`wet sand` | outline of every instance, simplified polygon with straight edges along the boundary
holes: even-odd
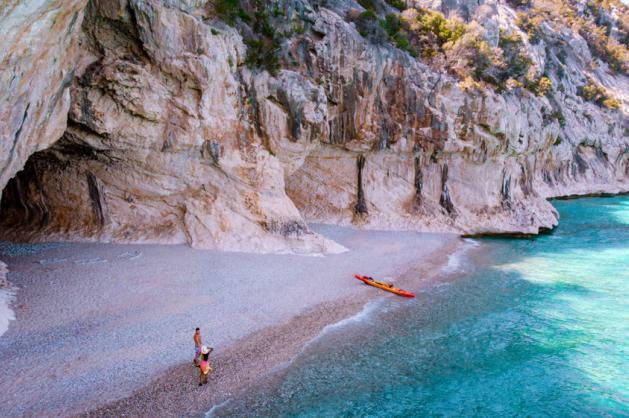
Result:
[[[73,244],[1,257],[10,267],[9,279],[17,288],[14,305],[16,317],[0,340],[0,361],[7,370],[0,379],[0,416],[88,414],[92,416],[176,416],[199,415],[250,386],[289,360],[326,326],[360,311],[366,302],[375,298],[395,298],[351,279],[353,272],[364,272],[380,277],[392,276],[402,286],[416,290],[443,266],[461,241],[454,235],[362,231],[326,226],[315,226],[316,230],[349,248],[350,252],[324,257],[307,257],[284,255],[262,255],[194,250],[184,246],[83,244]],[[195,326],[202,327],[205,342],[217,348],[212,357],[215,370],[206,386],[198,387],[198,370],[192,364],[192,333]],[[44,370],[33,367],[33,358],[45,358]]]

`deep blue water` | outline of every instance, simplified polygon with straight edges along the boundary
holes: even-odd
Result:
[[[445,417],[629,417],[629,197],[617,197],[553,202],[561,214],[560,225],[553,234],[530,239],[486,239],[468,253],[471,259],[461,265],[463,272],[456,278],[450,278],[419,294],[416,300],[387,297],[369,305],[363,314],[340,325],[332,327],[306,347],[286,369],[269,382],[241,399],[234,399],[211,411],[215,416],[374,417],[440,416]]]

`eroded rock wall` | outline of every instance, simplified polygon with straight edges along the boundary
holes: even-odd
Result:
[[[89,4],[81,38],[80,75],[73,81],[67,129],[54,146],[33,156],[22,173],[10,183],[5,194],[3,217],[7,224],[18,226],[5,230],[5,237],[21,239],[28,238],[95,239],[120,242],[186,242],[195,247],[264,252],[322,253],[340,251],[341,247],[311,232],[297,209],[285,193],[283,168],[260,142],[248,120],[247,70],[241,67],[244,49],[240,35],[227,25],[211,26],[184,10],[154,1],[117,2],[103,0]]]
[[[8,0],[0,2],[0,187],[4,188],[7,183],[24,165],[31,154],[48,147],[62,136],[65,129],[70,100],[68,88],[75,76],[78,48],[77,38],[81,27],[86,0],[55,0],[21,1]]]
[[[539,97],[523,90],[502,94],[486,89],[463,90],[452,76],[434,71],[401,51],[372,44],[359,35],[353,25],[333,11],[322,9],[312,15],[314,38],[295,40],[292,45],[295,50],[308,41],[307,52],[296,71],[319,84],[318,89],[312,89],[310,106],[328,100],[319,118],[328,122],[317,129],[320,145],[304,147],[307,156],[301,169],[288,171],[287,191],[307,219],[377,228],[414,229],[471,233],[492,232],[537,233],[540,228],[553,228],[559,217],[546,199],[554,196],[627,191],[627,163],[629,139],[626,135],[627,118],[624,111],[605,110],[578,97],[576,86],[583,83],[583,52],[577,35],[567,35],[564,51],[568,74],[552,80],[565,91],[552,98]],[[271,136],[270,145],[281,158],[284,144],[308,143],[308,139],[289,134],[283,142]],[[625,92],[626,76],[607,76],[607,80]],[[557,61],[557,51],[550,48],[537,60]],[[260,107],[273,108],[281,95],[276,94]],[[308,105],[301,103],[287,110],[287,116]],[[560,110],[565,119],[562,123],[551,116]],[[364,158],[364,164],[357,165],[358,158]],[[278,78],[287,79],[286,72]]]
[[[489,88],[463,86],[456,77],[433,67],[388,44],[376,43],[360,35],[348,15],[363,10],[356,2],[287,0],[272,3],[278,12],[274,30],[292,34],[282,41],[282,68],[275,74],[247,68],[245,38],[251,28],[228,25],[216,17],[210,1],[94,0],[83,8],[76,2],[77,19],[85,15],[80,36],[64,50],[76,75],[51,78],[49,85],[65,99],[56,102],[50,92],[40,90],[41,103],[59,103],[53,128],[29,123],[23,126],[40,128],[39,143],[30,146],[16,124],[20,160],[3,151],[3,186],[35,151],[21,173],[7,184],[2,203],[3,237],[15,239],[94,239],[123,242],[186,242],[197,247],[233,250],[314,253],[341,251],[340,247],[308,231],[306,220],[381,229],[408,229],[467,233],[500,232],[534,233],[557,224],[558,216],[546,199],[553,196],[627,191],[629,173],[626,105],[629,80],[601,65],[592,70],[588,47],[578,33],[547,30],[546,39],[556,39],[545,46],[524,44],[538,67],[551,69],[547,73],[558,88],[554,96],[540,97],[520,88],[500,94]],[[503,26],[514,28],[515,12],[500,1],[479,7],[451,1],[440,9],[480,21],[496,37]],[[614,90],[624,102],[621,110],[609,110],[583,100],[576,92],[587,76]],[[57,61],[46,70],[57,74],[65,61]],[[15,104],[19,94],[6,95]],[[30,55],[17,60],[24,66]]]

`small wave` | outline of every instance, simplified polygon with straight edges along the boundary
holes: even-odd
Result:
[[[361,310],[357,313],[334,323],[326,325],[319,333],[304,344],[299,351],[294,354],[289,360],[278,365],[271,370],[272,374],[291,365],[315,343],[323,338],[332,331],[342,328],[351,324],[359,323],[366,320],[376,311],[381,312],[383,308],[381,306],[384,299],[380,298],[366,303]]]
[[[476,240],[472,239],[463,239],[464,243],[458,250],[453,253],[449,255],[447,264],[441,269],[441,273],[451,274],[455,273],[462,272],[464,263],[467,259],[466,256],[469,251],[480,246],[482,244]]]
[[[367,302],[360,311],[355,314],[334,323],[326,325],[316,336],[306,342],[297,353],[294,354],[289,360],[278,365],[271,369],[269,373],[272,374],[277,372],[291,365],[315,343],[324,337],[330,332],[344,327],[348,325],[362,322],[366,320],[376,311],[380,311],[382,303],[384,299],[381,298]],[[209,411],[205,413],[205,418],[211,418],[224,407],[228,405],[231,401],[231,399],[227,399],[227,400],[219,404],[213,406]]]
[[[332,330],[343,327],[351,323],[356,323],[361,322],[369,318],[370,315],[377,310],[382,304],[385,299],[381,298],[374,300],[370,301],[364,305],[362,309],[357,313],[332,324],[326,325],[323,329],[312,341],[316,340]]]
[[[481,243],[479,240],[471,238],[464,238],[463,241],[471,247],[474,248],[478,247],[482,244]]]
[[[212,407],[209,411],[205,413],[205,418],[211,418],[213,417],[215,412],[220,411],[220,409],[226,406],[230,403],[230,399],[223,401],[223,402],[213,406]]]
[[[365,304],[362,309],[358,313],[331,324],[326,325],[317,335],[304,344],[300,351],[296,353],[288,363],[291,363],[303,353],[313,344],[318,341],[332,331],[346,326],[350,324],[359,323],[364,321],[381,306],[384,299],[380,298],[380,299],[373,300]]]

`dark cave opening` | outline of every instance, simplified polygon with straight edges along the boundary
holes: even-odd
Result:
[[[5,186],[0,201],[0,239],[16,241],[33,241],[44,240],[49,236],[79,231],[94,233],[103,225],[104,219],[97,181],[93,174],[85,171],[79,161],[93,160],[97,158],[95,150],[83,142],[70,139],[68,133],[49,148],[31,155],[22,169]]]
[[[34,153],[29,159],[22,170],[15,175],[7,184],[2,193],[0,204],[0,237],[11,230],[18,229],[29,229],[36,230],[44,228],[50,223],[50,214],[46,205],[46,197],[39,180],[38,172],[41,168],[43,162],[38,153]]]

